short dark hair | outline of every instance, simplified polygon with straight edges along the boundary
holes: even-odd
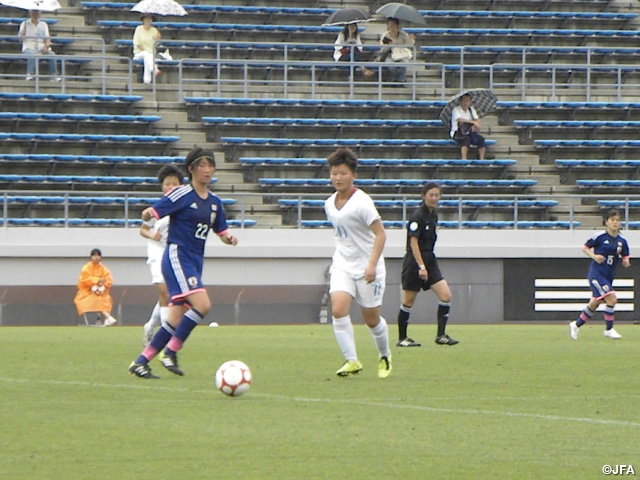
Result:
[[[617,209],[613,208],[608,210],[603,214],[603,225],[606,225],[606,222],[612,217],[616,216],[620,216],[619,212]]]
[[[347,148],[340,148],[334,152],[327,158],[327,162],[330,168],[335,166],[346,165],[349,169],[354,174],[357,168],[358,160],[357,156],[351,149]]]
[[[161,185],[167,177],[173,176],[179,179],[179,182],[182,183],[184,178],[184,174],[181,169],[176,166],[172,165],[164,165],[158,172],[158,181]]]
[[[196,146],[188,153],[185,159],[185,167],[187,171],[188,178],[191,180],[192,176],[189,167],[194,163],[196,163],[203,159],[208,159],[213,165],[215,169],[215,165],[216,167],[214,153],[209,149],[205,149]]]
[[[423,185],[421,192],[422,195],[424,195],[430,190],[436,188],[441,192],[442,192],[442,188],[440,184],[436,182],[428,182]]]
[[[97,255],[102,256],[101,250],[97,248],[95,248],[91,250],[90,256]]]
[[[400,24],[400,22],[398,18],[390,17],[387,18],[387,24],[390,21],[394,22],[398,27]]]

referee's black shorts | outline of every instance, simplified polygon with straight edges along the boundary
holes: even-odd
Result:
[[[428,275],[428,279],[424,282],[419,276],[418,266],[415,259],[411,253],[407,253],[404,258],[402,272],[402,289],[408,291],[418,292],[421,290],[429,290],[432,285],[444,279],[440,270],[436,259],[426,262],[425,265]]]

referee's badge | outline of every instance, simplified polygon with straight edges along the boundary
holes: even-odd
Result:
[[[416,222],[411,222],[409,226],[409,229],[413,232],[417,231],[418,227],[418,223]]]

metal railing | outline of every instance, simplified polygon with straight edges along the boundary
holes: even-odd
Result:
[[[58,74],[61,78],[60,85],[61,93],[65,93],[67,82],[75,80],[80,81],[91,81],[93,87],[97,81],[102,94],[106,94],[108,90],[107,82],[111,81],[121,89],[122,85],[126,85],[127,92],[132,93],[133,71],[131,59],[115,55],[107,55],[105,42],[102,37],[66,37],[57,36],[48,38],[54,47],[60,46],[63,52],[67,45],[85,45],[91,53],[84,55],[62,53],[49,56],[41,54],[17,53],[0,53],[0,60],[7,62],[27,60],[31,58],[36,59],[35,66],[35,74],[33,80],[36,93],[40,91],[43,79],[41,63],[53,60],[59,65]],[[96,61],[99,65],[94,68],[100,72],[99,76],[91,77],[84,75],[72,73],[75,68],[80,69],[88,64],[96,65]],[[4,36],[10,41],[15,41],[18,46],[25,39],[35,39],[39,41],[47,40],[43,37],[19,36]],[[109,66],[112,64],[126,62],[127,64],[125,75],[115,73]],[[5,68],[1,76],[6,78],[23,80],[26,73],[9,73]],[[93,53],[94,48],[98,49],[98,53]],[[49,71],[44,66],[45,71]]]
[[[454,205],[449,204],[438,209],[441,220],[458,222],[460,229],[474,211],[481,217],[484,210],[504,220],[513,220],[515,230],[521,218],[561,216],[558,220],[569,222],[569,228],[573,230],[577,207],[589,206],[594,210],[588,214],[599,219],[599,212],[606,207],[599,206],[598,200],[616,200],[620,202],[619,210],[623,221],[623,229],[628,227],[633,215],[640,214],[640,208],[636,212],[630,205],[631,201],[640,201],[640,195],[602,194],[561,195],[503,194],[454,194],[442,196],[442,200],[454,201]],[[15,218],[31,218],[24,211],[21,217],[9,216],[9,208],[26,210],[30,208],[46,209],[49,218],[62,219],[60,227],[73,228],[69,221],[73,218],[97,218],[71,215],[71,210],[85,210],[89,208],[109,208],[111,218],[124,219],[120,228],[137,227],[141,211],[151,203],[140,204],[139,198],[144,198],[151,202],[159,197],[158,193],[128,192],[87,192],[6,190],[0,192],[2,228],[15,228],[9,220]],[[232,193],[221,192],[217,195],[222,198],[232,198],[237,201],[232,205],[225,207],[228,216],[240,222],[241,228],[252,215],[252,208],[258,203],[276,205],[281,198],[297,200],[296,206],[282,207],[281,213],[292,227],[303,228],[301,222],[308,214],[315,218],[322,209],[316,206],[306,206],[302,200],[325,200],[329,193],[284,193],[274,192],[252,193]],[[417,194],[370,194],[374,201],[380,200],[397,202],[394,217],[406,222],[421,197]],[[539,201],[550,200],[558,202],[556,206],[521,206],[531,200]],[[82,201],[79,197],[103,199],[112,197],[120,200],[107,204],[103,201]],[[471,206],[464,202],[475,201],[488,202],[486,206]],[[490,202],[508,200],[507,204],[491,204]],[[50,202],[51,197],[63,198],[55,203]],[[254,228],[273,227],[257,224]],[[584,225],[577,228],[594,228]],[[37,197],[43,197],[43,201],[38,202]],[[277,215],[272,212],[263,215]]]

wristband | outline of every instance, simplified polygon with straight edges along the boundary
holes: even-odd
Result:
[[[419,265],[419,270],[421,271],[426,270],[426,266],[424,265]]]

